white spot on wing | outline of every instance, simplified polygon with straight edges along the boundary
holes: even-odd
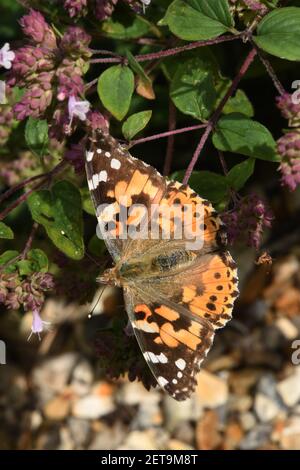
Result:
[[[108,176],[106,171],[105,170],[101,170],[103,171],[100,171],[99,176],[99,182],[103,181],[104,182],[108,181],[107,180],[107,176]]]
[[[111,153],[107,151],[106,151],[104,155],[109,158],[110,156],[111,158]]]
[[[92,178],[92,183],[95,190],[98,186],[99,182],[98,178],[98,174],[94,174]]]
[[[157,379],[158,382],[161,387],[163,387],[169,383],[164,377],[160,376]]]
[[[87,151],[86,154],[86,158],[87,162],[90,162],[93,158],[94,154],[95,153],[91,151]]]
[[[102,153],[102,150],[101,149],[97,149],[97,153],[100,154]]]
[[[182,372],[178,372],[177,375],[178,378],[182,378],[183,376]]]
[[[155,333],[155,332],[152,327],[148,323],[144,322],[142,323],[138,326],[138,327],[134,325],[134,327],[145,332],[150,333]]]
[[[111,161],[111,168],[118,170],[121,166],[121,162],[118,160],[114,158]]]
[[[186,366],[186,363],[184,359],[181,358],[179,359],[175,362],[175,364],[180,370],[184,370]]]

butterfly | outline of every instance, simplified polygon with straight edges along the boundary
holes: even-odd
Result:
[[[178,401],[187,399],[195,389],[197,373],[213,342],[215,331],[223,326],[230,320],[234,301],[238,295],[238,282],[236,265],[226,248],[226,232],[220,218],[209,202],[198,195],[188,186],[161,176],[156,169],[131,155],[126,146],[122,145],[106,132],[97,131],[90,139],[86,154],[86,169],[88,185],[95,208],[101,234],[114,261],[114,267],[105,271],[99,278],[100,282],[123,287],[126,310],[137,340],[146,361],[161,388]],[[188,211],[190,216],[187,228],[178,238],[173,236]],[[202,242],[200,247],[192,242],[201,238]]]

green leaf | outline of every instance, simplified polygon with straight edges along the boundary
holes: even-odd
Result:
[[[39,156],[41,156],[44,154],[47,147],[49,138],[48,137],[48,125],[46,120],[39,120],[29,117],[26,124],[25,131],[25,139],[28,146],[32,151]]]
[[[14,234],[11,228],[7,226],[4,222],[0,222],[0,238],[3,239],[12,239],[14,238]]]
[[[194,171],[191,176],[189,180],[189,184],[192,189],[203,198],[207,199],[214,204],[217,204],[221,202],[227,197],[229,189],[228,183],[226,177],[222,175],[208,171]],[[172,179],[182,181],[185,171],[179,171],[172,174]]]
[[[271,133],[270,133],[268,129],[258,122],[251,120],[240,114],[230,114],[223,117],[219,120],[213,135],[213,142],[216,148],[223,151],[228,151],[264,160],[278,162],[279,158],[276,152],[276,144]]]
[[[164,18],[160,22],[161,25],[168,25],[172,33],[182,39],[189,40],[204,40],[213,38],[231,30],[234,24],[233,19],[230,13],[227,0],[175,0],[169,7]]]
[[[251,118],[252,117],[254,116],[254,110],[252,105],[244,91],[239,89],[234,96],[230,98],[224,107],[222,112],[224,114],[239,113]]]
[[[237,191],[243,188],[248,179],[250,178],[254,171],[255,165],[255,158],[249,158],[241,163],[234,166],[228,173],[226,178],[229,186],[233,189]]]
[[[292,61],[296,61],[300,60],[300,8],[294,7],[287,7],[274,10],[265,16],[260,22],[257,28],[257,36],[253,37],[256,44],[265,51],[275,56]]]
[[[35,272],[48,272],[48,259],[46,255],[42,250],[38,249],[33,249],[28,252],[26,259],[19,260],[17,263],[20,275],[29,275]]]
[[[82,199],[82,207],[84,211],[93,216],[95,216],[95,210],[91,197],[89,189],[86,187],[82,188],[81,187],[80,191]]]
[[[8,263],[18,256],[19,256],[19,252],[15,250],[8,250],[1,254],[0,256],[0,266],[4,266],[3,265]],[[3,269],[2,267],[4,273],[12,273],[17,270],[17,265],[18,259],[10,264],[5,268]]]
[[[120,65],[107,68],[100,76],[98,82],[98,93],[101,100],[106,109],[109,110],[116,119],[121,120],[125,117],[129,109],[134,88],[134,77],[133,73],[129,67]]]
[[[128,60],[129,65],[134,72],[146,81],[150,81],[150,79],[145,72],[143,68],[140,64],[131,53],[128,49],[126,52],[126,53]]]
[[[209,67],[207,62],[199,58],[192,58],[182,63],[178,68],[171,82],[170,91],[170,95],[172,100],[175,105],[182,113],[190,115],[197,119],[203,121],[208,118],[213,109],[216,98],[216,92],[213,83],[213,75]]]
[[[135,135],[145,128],[150,120],[152,115],[152,111],[150,110],[146,110],[148,111],[144,111],[136,113],[130,116],[124,123],[122,127],[122,131],[124,136],[127,140],[131,140]]]
[[[128,25],[125,21],[119,21],[114,19],[110,19],[102,23],[101,28],[102,32],[108,37],[115,39],[125,40],[138,38],[146,34],[149,30],[149,25],[142,17],[135,16],[134,18],[128,21]]]
[[[104,240],[98,238],[96,234],[90,239],[90,240],[88,244],[88,249],[90,253],[98,257],[101,257],[106,251],[107,250],[106,247]]]
[[[10,261],[19,256],[19,252],[15,250],[8,250],[6,251],[0,255],[0,266],[2,266],[6,264]],[[5,273],[10,273],[16,271],[17,267],[16,265],[17,261],[15,261],[7,266],[3,271]]]
[[[58,181],[50,191],[46,190],[41,190],[33,193],[28,199],[28,203],[33,219],[37,222],[44,226],[48,236],[57,247],[68,256],[73,259],[80,260],[84,255],[83,230],[82,209],[82,205],[80,192],[74,185],[67,181]]]

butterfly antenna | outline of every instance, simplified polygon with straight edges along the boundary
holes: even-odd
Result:
[[[88,315],[89,320],[93,315],[96,308],[99,303],[104,292],[107,286],[104,286],[104,287],[101,291],[97,300],[94,306]]]

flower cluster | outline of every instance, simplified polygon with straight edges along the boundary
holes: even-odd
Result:
[[[0,303],[4,304],[7,309],[18,309],[22,306],[25,311],[32,310],[40,310],[45,300],[45,292],[54,289],[54,283],[53,276],[49,273],[45,273],[37,272],[23,278],[21,278],[17,272],[10,273],[2,272],[0,275]]]
[[[277,148],[282,160],[279,168],[281,172],[281,179],[282,185],[287,187],[293,192],[300,183],[300,129],[296,129],[292,131],[287,133],[280,138],[277,143]]]
[[[103,21],[111,17],[119,0],[64,0],[64,7],[68,12],[71,18],[84,16],[90,11],[99,21]],[[129,5],[131,9],[138,13],[141,13],[145,7],[150,5],[151,0],[123,0],[123,2]]]
[[[4,146],[8,139],[12,131],[13,117],[13,112],[10,106],[8,105],[0,105],[0,146]]]
[[[255,14],[265,15],[268,11],[268,7],[266,6],[264,1],[252,0],[230,0],[231,8],[232,12],[239,15],[241,18],[246,19],[249,17],[248,13],[251,12]],[[251,20],[251,15],[250,18]]]
[[[281,163],[279,168],[281,172],[281,184],[289,189],[289,190],[294,191],[300,183],[300,100],[295,99],[297,92],[294,94],[289,94],[287,92],[277,98],[277,105],[281,112],[284,118],[288,120],[288,124],[290,128],[277,142],[277,148],[278,152],[281,157]]]
[[[30,9],[30,13],[22,18],[20,23],[24,33],[30,40],[28,44],[15,51],[15,57],[10,74],[9,84],[27,88],[21,100],[14,107],[14,112],[17,119],[22,120],[29,116],[36,118],[44,117],[47,110],[55,105],[55,99],[59,102],[54,111],[55,124],[59,127],[63,116],[66,121],[66,104],[69,99],[79,99],[84,93],[84,85],[83,76],[88,70],[88,61],[91,55],[89,47],[91,38],[82,28],[75,26],[68,27],[61,39],[57,39],[54,32],[41,13]],[[53,134],[55,135],[55,126]]]
[[[265,205],[263,201],[255,194],[250,194],[236,203],[236,207],[232,210],[223,214],[222,219],[226,226],[229,244],[234,244],[239,239],[246,237],[248,245],[258,249],[260,245],[264,227],[271,227],[272,215],[269,209]]]
[[[288,120],[289,127],[300,127],[300,100],[295,99],[296,94],[289,94],[287,92],[276,98],[277,106],[280,110],[284,118]]]

